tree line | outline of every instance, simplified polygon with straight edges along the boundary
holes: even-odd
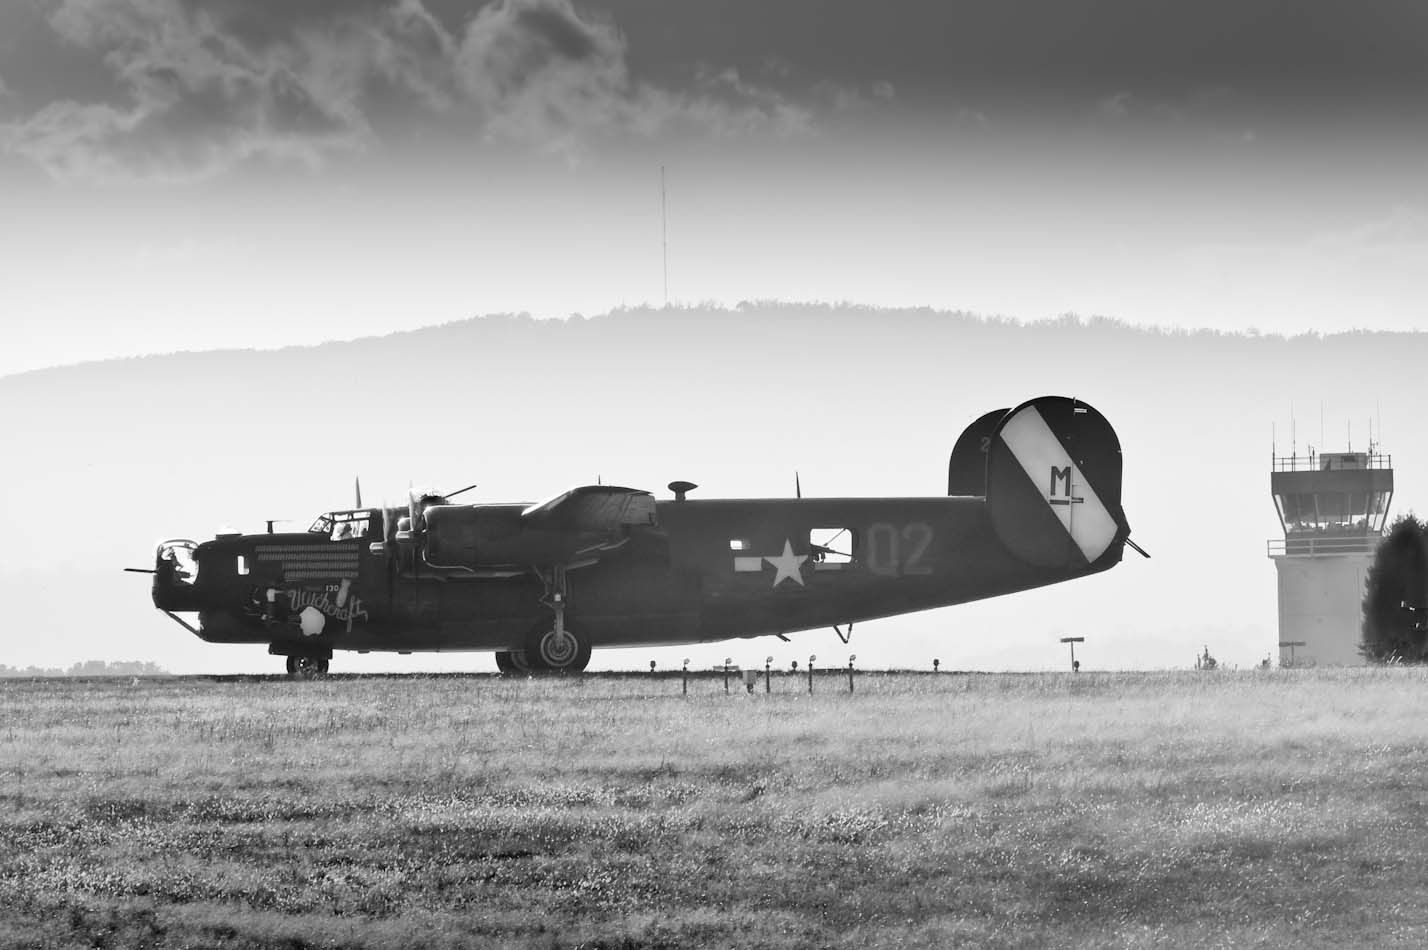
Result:
[[[23,668],[0,664],[0,678],[29,677],[100,676],[168,676],[168,671],[152,661],[116,661],[88,660],[75,663],[68,668],[27,666]]]

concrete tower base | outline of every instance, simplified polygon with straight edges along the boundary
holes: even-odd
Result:
[[[1362,607],[1365,577],[1373,560],[1373,553],[1348,553],[1340,555],[1291,556],[1282,554],[1273,557],[1278,576],[1279,631],[1281,642],[1300,641],[1304,646],[1280,647],[1280,666],[1358,666],[1367,664],[1357,651],[1361,641]]]

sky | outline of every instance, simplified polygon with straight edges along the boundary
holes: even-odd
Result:
[[[1421,328],[1428,280],[1428,85],[1428,10],[1416,2],[963,2],[936,0],[658,3],[408,0],[258,4],[233,0],[25,0],[0,5],[0,305],[5,333],[0,374],[129,354],[341,340],[507,311],[554,318],[627,306],[772,299],[932,306],[1036,321],[1072,311],[1144,324],[1285,332]]]

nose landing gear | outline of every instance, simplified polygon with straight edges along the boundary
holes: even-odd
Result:
[[[287,674],[292,678],[307,680],[318,678],[327,675],[332,654],[331,650],[309,645],[270,644],[268,652],[272,655],[281,655],[285,657]]]
[[[287,674],[296,679],[309,680],[325,676],[329,670],[329,660],[323,657],[307,655],[287,656],[286,663]]]

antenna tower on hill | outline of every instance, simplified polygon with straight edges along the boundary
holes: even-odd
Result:
[[[663,300],[666,310],[669,304],[668,283],[667,211],[667,199],[665,177],[665,165],[660,167],[661,193],[661,217],[662,251]]]

